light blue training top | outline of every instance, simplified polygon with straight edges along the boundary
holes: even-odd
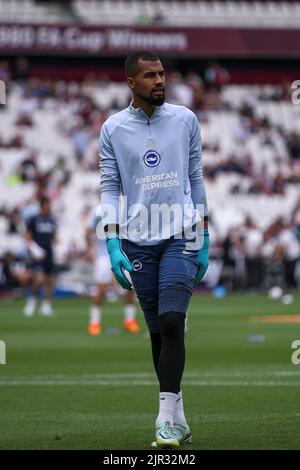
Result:
[[[121,237],[141,245],[153,245],[182,232],[182,230],[197,223],[203,215],[207,215],[207,203],[201,161],[201,140],[199,123],[194,113],[186,107],[165,103],[161,106],[156,106],[150,119],[141,108],[133,108],[132,103],[125,109],[108,118],[101,129],[100,138],[100,167],[102,220],[103,224],[120,224]],[[203,205],[198,212],[194,206]]]

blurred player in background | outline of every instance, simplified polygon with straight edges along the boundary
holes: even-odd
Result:
[[[44,299],[41,304],[40,309],[40,313],[44,316],[48,316],[53,314],[53,310],[51,302],[53,288],[54,274],[54,264],[53,245],[56,240],[56,223],[51,213],[51,208],[49,198],[43,197],[40,201],[40,213],[32,217],[28,222],[25,236],[26,244],[32,260],[31,268],[32,272],[31,294],[28,298],[24,310],[24,315],[29,317],[33,315],[37,306],[37,295],[40,288],[44,287]]]
[[[94,279],[97,284],[97,294],[93,297],[90,309],[90,316],[89,320],[88,331],[91,335],[95,336],[100,334],[102,330],[102,309],[106,294],[106,290],[115,282],[114,278],[112,274],[110,260],[106,248],[105,237],[100,219],[100,208],[92,211],[91,223],[86,232],[86,238],[88,250],[87,255],[88,259],[94,261]],[[130,333],[140,333],[140,328],[136,320],[136,316],[135,295],[133,291],[125,292],[125,299],[123,328]],[[99,232],[102,231],[102,237]]]

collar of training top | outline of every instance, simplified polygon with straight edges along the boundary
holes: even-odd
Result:
[[[132,100],[129,105],[128,109],[130,113],[137,117],[141,117],[141,118],[149,120],[153,120],[153,118],[159,115],[160,115],[164,108],[164,104],[163,104],[160,106],[154,106],[154,110],[150,118],[149,118],[145,112],[142,108],[135,108],[132,106],[133,102],[133,100]]]

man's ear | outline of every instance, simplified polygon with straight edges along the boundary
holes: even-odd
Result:
[[[128,85],[131,90],[134,88],[134,82],[133,78],[129,77],[126,77],[126,80]]]

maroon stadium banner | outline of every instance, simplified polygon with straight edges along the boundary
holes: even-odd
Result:
[[[20,53],[54,55],[85,55],[98,56],[127,54],[135,50],[146,49],[165,55],[188,56],[217,56],[290,57],[300,57],[300,30],[268,29],[214,28],[179,28],[157,27],[79,26],[16,24],[0,23],[0,54]]]

